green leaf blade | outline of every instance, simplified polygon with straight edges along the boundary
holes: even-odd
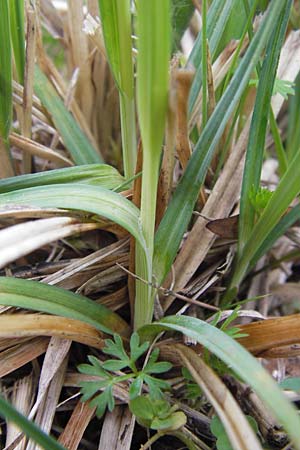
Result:
[[[278,16],[287,6],[288,0],[282,2],[275,2],[270,4],[269,13],[261,24],[229,85],[210,118],[197,143],[190,159],[186,170],[177,187],[170,203],[156,233],[155,240],[153,271],[158,282],[164,280],[172,265],[184,233],[191,217],[194,206],[198,196],[199,190],[203,182],[215,148],[223,132],[227,122],[234,110],[242,94],[259,59],[261,52],[272,33]]]
[[[260,74],[255,104],[251,124],[243,178],[240,206],[239,227],[239,240],[238,242],[239,252],[240,254],[254,226],[255,211],[250,198],[250,191],[258,192],[259,188],[261,174],[261,170],[263,162],[265,141],[271,100],[273,93],[280,53],[284,39],[292,1],[286,2],[286,7],[277,18],[277,26],[270,42],[266,50],[266,54]]]
[[[46,449],[57,450],[67,450],[53,438],[45,433],[38,427],[34,423],[30,421],[9,404],[1,395],[0,397],[0,416],[18,426],[22,431],[42,448]]]
[[[11,33],[12,44],[14,53],[14,58],[18,80],[20,84],[24,85],[25,63],[25,42],[24,19],[24,0],[16,0],[14,1],[10,1],[9,7],[10,9]]]
[[[104,164],[89,164],[72,167],[52,170],[30,174],[21,175],[0,180],[0,194],[27,188],[57,184],[78,183],[101,186],[107,189],[116,189],[124,182],[124,178],[120,175],[118,171],[111,166]]]
[[[4,141],[7,141],[11,126],[12,116],[12,55],[10,35],[9,3],[8,0],[1,1],[0,14],[0,40],[1,44],[0,51],[0,66],[1,70],[0,83],[0,134]]]
[[[0,277],[0,304],[49,313],[55,315],[59,315],[73,319],[80,320],[93,326],[100,331],[110,334],[114,332],[118,332],[126,336],[129,332],[129,327],[126,322],[117,315],[101,305],[96,303],[85,297],[60,288],[29,280],[18,279],[7,277]]]
[[[101,156],[89,141],[69,111],[67,110],[62,101],[48,79],[42,71],[37,66],[35,67],[34,84],[34,89],[37,95],[43,104],[52,116],[53,121],[64,142],[64,143],[74,160],[77,165],[99,163],[103,162]]]

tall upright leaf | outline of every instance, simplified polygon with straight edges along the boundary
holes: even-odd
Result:
[[[208,11],[207,18],[207,35],[212,61],[214,61],[217,55],[217,50],[224,31],[224,28],[230,16],[233,5],[233,0],[214,0]],[[195,76],[191,88],[189,98],[189,114],[191,114],[193,110],[202,85],[202,32],[200,32],[195,43],[189,59],[188,64],[194,64],[196,71]]]
[[[131,21],[130,0],[99,0],[99,6],[103,32],[106,50],[110,66],[119,91],[120,99],[121,126],[122,131],[123,160],[125,177],[129,178],[134,175],[137,151],[136,140],[135,113],[134,88],[133,61],[132,62]]]
[[[157,188],[159,172],[159,168],[166,117],[168,96],[169,64],[171,41],[171,21],[170,0],[154,0],[150,1],[140,0],[137,4],[138,48],[137,73],[137,91],[138,115],[143,147],[143,168],[141,202],[141,224],[151,261],[153,252]],[[135,328],[152,320],[153,304],[151,298],[151,287],[137,281],[137,295],[135,307]],[[136,270],[138,275],[145,280],[149,280],[149,275],[141,263],[139,246],[137,246]]]
[[[240,63],[231,81],[210,118],[197,143],[186,170],[178,185],[164,217],[159,226],[155,239],[154,262],[154,274],[158,281],[162,281],[169,271],[177,252],[183,235],[189,222],[202,183],[204,179],[216,146],[223,132],[227,122],[239,101],[253,71],[268,40],[272,38],[274,30],[278,27],[278,17],[288,8],[289,0],[271,3],[268,13],[262,22],[247,51]]]
[[[259,219],[252,229],[243,249],[237,262],[236,267],[231,283],[231,287],[234,288],[238,286],[250,267],[251,262],[256,260],[256,255],[267,239],[270,233],[277,231],[275,228],[291,203],[300,192],[300,179],[299,175],[300,157],[300,148],[298,152],[294,157],[276,189]],[[298,213],[296,209],[295,214]]]
[[[0,4],[0,40],[1,44],[0,49],[0,122],[0,134],[4,141],[7,141],[8,135],[11,127],[12,113],[12,55],[10,35],[9,5],[7,0],[3,0]]]
[[[12,118],[12,54],[10,34],[9,5],[9,0],[4,0],[0,2],[0,83],[0,157],[1,161],[0,170],[0,177],[3,178],[14,175],[14,171],[10,153],[8,146],[8,138],[11,126]]]
[[[259,187],[264,153],[264,149],[268,120],[271,100],[281,49],[284,39],[292,1],[288,1],[286,7],[276,19],[278,25],[275,29],[272,38],[266,50],[266,54],[260,74],[254,110],[252,118],[243,177],[240,205],[239,228],[239,252],[240,254],[253,228],[255,216],[254,206],[251,204],[250,191],[256,193]]]
[[[17,0],[13,1],[10,1],[9,7],[10,7],[11,34],[12,43],[14,54],[14,59],[16,68],[17,76],[19,83],[24,84],[25,58],[25,43],[24,20],[24,0]]]

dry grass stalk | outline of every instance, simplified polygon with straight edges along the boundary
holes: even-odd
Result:
[[[11,403],[15,406],[17,410],[21,412],[26,416],[28,415],[32,401],[33,389],[33,373],[23,378],[18,379],[14,384],[11,397]],[[20,430],[11,423],[7,423],[7,430],[5,446],[11,445],[20,434]],[[21,441],[16,445],[15,450],[25,450],[27,442],[27,440],[24,436]]]
[[[1,324],[0,339],[41,336],[55,336],[69,340],[73,340],[99,349],[103,348],[104,343],[102,334],[93,327],[77,320],[49,315],[25,314],[0,315],[0,326]]]
[[[71,417],[68,422],[64,430],[61,434],[59,438],[59,442],[65,447],[69,450],[77,450],[78,447],[84,432],[95,412],[95,408],[90,407],[88,402],[83,402],[79,401],[73,411]]]
[[[42,337],[38,337],[27,342],[19,344],[0,353],[0,377],[3,377],[30,362],[45,352],[48,346],[49,338]]]
[[[72,161],[57,151],[51,149],[37,142],[15,133],[10,133],[10,141],[11,145],[21,150],[24,154],[27,153],[31,156],[36,156],[44,160],[54,162],[57,168],[64,167],[72,166],[74,165]]]
[[[79,76],[77,84],[76,95],[79,105],[90,128],[91,125],[93,98],[93,94],[91,86],[91,68],[89,58],[88,40],[86,35],[83,31],[84,14],[83,11],[83,0],[77,0],[76,2],[72,1],[68,1],[68,20],[71,42],[72,54],[71,52],[72,66],[79,68]]]
[[[115,407],[114,411],[112,413],[108,412],[106,413],[102,428],[101,435],[98,447],[98,450],[100,450],[108,448],[112,448],[116,450],[130,450],[131,446],[132,436],[134,430],[135,420],[132,414],[129,409],[127,405],[120,405]]]
[[[58,403],[61,392],[68,363],[68,357],[65,357],[59,368],[57,370],[50,383],[46,393],[39,407],[36,415],[35,422],[45,433],[50,434]],[[40,448],[34,442],[30,441],[28,445],[26,450],[37,450]],[[61,339],[57,339],[58,346],[63,346],[65,343],[65,341]],[[67,346],[70,347],[71,343],[67,341]],[[55,341],[55,338],[51,339],[52,343]]]

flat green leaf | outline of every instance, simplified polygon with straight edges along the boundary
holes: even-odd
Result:
[[[89,404],[93,407],[96,407],[96,414],[98,418],[102,417],[106,409],[107,406],[111,412],[112,411],[114,406],[114,399],[111,388],[110,386],[106,388],[104,392],[103,392],[92,400]]]
[[[61,136],[66,147],[67,148],[76,164],[86,164],[99,163],[103,162],[101,156],[91,144],[86,136],[80,128],[70,112],[66,108],[63,102],[48,79],[40,69],[36,65],[35,69],[34,82],[34,89],[36,94],[39,98],[44,106],[51,115],[55,126]]]
[[[187,419],[184,413],[180,411],[176,411],[178,412],[174,412],[168,417],[163,419],[159,418],[154,418],[154,419],[151,424],[151,429],[158,430],[169,430],[171,431],[179,429],[185,425],[187,420]]]
[[[161,373],[169,371],[172,367],[172,364],[168,362],[158,362],[156,363],[150,367],[146,367],[145,370],[146,373],[150,373],[155,374]]]
[[[234,0],[214,0],[208,11],[207,18],[207,37],[208,41],[212,60],[213,63],[217,55],[217,50],[224,31],[224,28],[230,16],[234,4]],[[195,76],[191,88],[189,98],[189,113],[190,115],[194,107],[202,85],[202,34],[200,31],[199,33],[188,61],[188,64],[194,64],[196,71]]]
[[[138,331],[142,339],[152,339],[163,330],[177,331],[195,340],[217,356],[224,362],[253,389],[273,414],[279,423],[283,425],[293,442],[295,449],[300,450],[300,438],[299,433],[300,421],[297,412],[289,401],[285,398],[277,384],[262,366],[258,363],[254,357],[243,348],[240,344],[218,329],[199,319],[185,316],[170,316],[164,318],[158,322],[143,327]]]
[[[131,22],[130,0],[99,0],[99,6],[106,51],[109,63],[120,94],[120,106],[121,118],[122,140],[124,170],[126,179],[134,175],[135,170],[137,150],[136,139],[134,87],[134,78],[131,35],[132,35]]]
[[[134,94],[133,69],[131,34],[131,21],[130,0],[98,0],[106,51],[111,69],[119,90],[125,93],[128,97],[133,98]]]
[[[1,44],[0,49],[0,68],[1,72],[0,81],[0,136],[6,141],[8,137],[11,126],[12,114],[12,56],[10,34],[9,5],[9,0],[2,0],[0,6],[0,40]]]
[[[171,21],[170,0],[153,0],[149,1],[137,1],[137,23],[138,47],[137,70],[137,94],[138,116],[143,149],[143,167],[141,197],[141,225],[149,253],[150,263],[149,268],[145,266],[139,245],[136,246],[136,260],[135,264],[137,276],[142,279],[151,282],[155,226],[157,189],[163,139],[165,127],[168,102],[169,80],[169,64],[171,41]],[[134,329],[152,320],[154,304],[151,285],[136,279],[136,291]]]
[[[115,360],[109,359],[111,360],[107,360],[103,363],[103,367],[105,370],[114,371],[118,371],[123,369],[128,366],[128,362],[126,361]]]
[[[98,186],[89,186],[70,183],[70,184],[61,185],[43,186],[24,189],[3,194],[0,194],[0,210],[12,205],[26,205],[37,206],[43,208],[60,208],[84,211],[108,218],[128,230],[137,240],[145,250],[145,245],[143,236],[139,226],[139,210],[127,199],[116,193]]]
[[[146,374],[143,378],[144,378],[144,383],[148,386],[150,398],[156,400],[161,399],[163,398],[163,394],[162,390],[168,390],[170,389],[170,385],[167,381],[159,379],[157,379],[151,376]]]
[[[129,406],[132,413],[138,418],[146,421],[150,421],[154,418],[153,403],[150,399],[149,397],[144,395],[144,396],[137,397],[130,401]]]
[[[17,190],[31,187],[51,185],[53,184],[78,183],[101,186],[107,189],[115,189],[123,183],[124,183],[124,179],[114,167],[104,164],[89,164],[79,166],[59,169],[12,177],[0,180],[0,193],[4,193]]]
[[[100,388],[101,389],[106,389],[110,382],[110,380],[106,379],[105,380],[93,381],[81,381],[80,380],[79,385],[82,389],[81,390],[82,398],[81,396],[81,401],[87,401],[91,399],[95,394],[99,393]],[[101,399],[100,402],[101,404]]]
[[[295,84],[295,95],[289,98],[289,108],[288,113],[289,121],[288,119],[287,148],[287,155],[289,162],[299,150],[300,136],[300,117],[299,113],[300,107],[300,74],[298,74]]]
[[[138,358],[144,354],[148,349],[150,344],[148,342],[144,342],[144,343],[140,345],[140,339],[138,333],[134,332],[131,336],[130,341],[130,355],[132,362],[136,362]]]
[[[237,287],[249,268],[253,261],[257,259],[257,254],[261,254],[261,249],[267,247],[277,234],[287,228],[286,225],[291,218],[295,218],[298,214],[298,208],[290,216],[275,229],[281,218],[288,208],[291,203],[300,191],[300,180],[298,168],[300,163],[300,151],[298,151],[288,168],[259,219],[251,231],[240,258],[238,259],[235,272],[231,281],[231,288]]]
[[[46,450],[67,450],[53,438],[45,433],[31,421],[21,414],[0,395],[0,416],[7,420],[7,421],[12,422],[20,429],[24,432],[24,434],[30,438],[35,442],[42,448]]]
[[[283,217],[278,223],[266,236],[262,243],[256,251],[249,264],[249,268],[254,267],[258,260],[270,250],[275,243],[296,221],[300,219],[300,205],[293,208],[285,215]]]
[[[130,385],[129,391],[129,395],[131,401],[132,400],[139,396],[142,388],[143,380],[143,376],[138,376],[138,377],[134,379]]]
[[[165,278],[170,269],[175,257],[184,233],[187,227],[202,184],[213,155],[214,150],[225,128],[227,122],[237,105],[248,83],[250,77],[260,57],[261,52],[268,41],[273,34],[273,30],[277,27],[277,17],[283,10],[285,11],[289,2],[286,0],[278,2],[272,2],[266,15],[238,67],[231,81],[210,118],[196,145],[187,167],[177,187],[170,203],[156,233],[153,268],[154,276],[159,283]]]
[[[25,62],[25,43],[24,20],[24,0],[14,0],[9,3],[10,12],[11,32],[11,37],[14,54],[14,58],[18,80],[19,83],[23,85],[24,84]]]
[[[147,277],[150,272],[150,261],[147,246],[140,225],[140,217],[138,208],[125,198],[116,193],[98,186],[90,186],[74,184],[71,183],[66,185],[59,185],[36,187],[0,194],[0,210],[8,207],[12,205],[26,205],[37,206],[43,208],[60,208],[84,211],[105,217],[117,223],[133,235],[140,247],[140,261],[146,269]]]
[[[250,191],[252,196],[258,193],[259,189],[264,152],[265,141],[270,107],[280,54],[284,39],[292,2],[287,0],[285,9],[282,9],[281,14],[276,18],[277,24],[275,31],[266,49],[266,55],[260,72],[256,99],[252,117],[245,163],[243,177],[240,206],[238,250],[240,254],[253,228],[255,217],[255,209],[250,197]]]
[[[0,277],[0,305],[13,306],[32,310],[39,311],[83,321],[93,326],[100,331],[110,334],[117,332],[124,335],[128,334],[130,329],[126,322],[119,316],[103,306],[85,297],[57,287],[47,285],[40,282],[9,277]]]
[[[114,341],[110,339],[105,340],[105,347],[101,350],[105,353],[118,358],[121,360],[124,360],[129,361],[128,355],[125,351],[123,346],[123,342],[120,336],[116,334],[114,334]]]

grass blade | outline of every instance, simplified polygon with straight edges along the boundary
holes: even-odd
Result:
[[[53,438],[45,433],[38,427],[34,423],[30,421],[24,416],[17,411],[14,407],[1,396],[0,397],[0,415],[6,420],[15,424],[29,437],[38,444],[41,448],[55,450],[67,450]]]
[[[1,2],[0,13],[0,40],[1,44],[0,53],[0,65],[1,69],[0,86],[0,135],[6,143],[11,126],[12,114],[12,63],[11,65],[12,57],[10,34],[10,30],[9,9],[8,0],[4,0]]]
[[[0,181],[0,194],[4,193],[32,187],[69,183],[79,183],[100,186],[107,189],[115,189],[124,182],[124,178],[120,175],[118,171],[111,166],[104,164],[88,164],[90,165],[85,165],[48,171],[31,174],[22,175],[5,179]]]
[[[9,5],[10,9],[11,33],[11,37],[14,54],[14,58],[16,69],[17,74],[18,82],[23,85],[24,84],[25,62],[25,43],[24,20],[24,0],[14,0],[16,1],[11,1]]]
[[[8,176],[13,176],[14,172],[8,145],[8,136],[10,131],[12,119],[12,55],[10,35],[9,4],[8,0],[3,0],[0,4],[0,40],[1,44],[0,51],[0,69],[1,73],[0,80],[0,156],[1,160],[0,171],[0,177],[4,178]]]
[[[171,21],[170,0],[154,0],[150,2],[142,0],[137,3],[138,26],[137,97],[139,120],[143,149],[143,165],[141,203],[141,225],[145,239],[151,263],[151,268],[146,267],[143,263],[144,258],[142,249],[137,244],[136,251],[136,271],[138,276],[150,282],[149,277],[152,272],[152,259],[154,243],[154,232],[156,212],[156,202],[160,160],[166,119],[168,96],[169,66],[169,60],[171,44],[171,31],[170,27]],[[150,285],[136,281],[136,294],[134,323],[136,328],[152,320],[153,304]]]
[[[117,223],[133,235],[144,250],[145,244],[144,238],[139,226],[139,210],[129,200],[114,192],[98,186],[91,186],[75,184],[69,184],[35,187],[14,191],[0,195],[0,210],[10,205],[28,205],[37,206],[43,208],[60,208],[86,211],[93,214],[103,216]]]
[[[287,148],[287,155],[289,162],[299,150],[300,136],[300,118],[299,114],[300,104],[300,74],[298,74],[295,84],[295,95],[290,97],[289,102],[289,121],[288,125]]]
[[[271,100],[279,59],[281,48],[283,43],[292,2],[288,0],[286,7],[276,19],[277,23],[272,39],[267,47],[266,54],[260,74],[255,104],[251,124],[243,178],[240,206],[239,229],[238,254],[240,254],[253,228],[255,217],[255,209],[251,202],[249,195],[250,191],[258,192],[260,183],[261,171],[264,154],[264,148]]]
[[[300,181],[298,169],[300,162],[300,151],[298,151],[281,180],[276,190],[273,194],[262,214],[252,230],[245,245],[242,253],[236,264],[236,269],[231,282],[231,288],[237,287],[247,272],[251,260],[256,259],[255,255],[259,250],[270,233],[275,227],[291,203],[300,191]]]
[[[240,63],[229,85],[210,118],[197,143],[186,170],[180,181],[156,234],[154,254],[154,274],[158,282],[162,281],[169,271],[177,252],[183,235],[189,222],[199,191],[204,179],[216,146],[223,132],[227,122],[239,101],[254,69],[259,59],[262,50],[272,35],[278,16],[287,6],[287,1],[271,3],[268,13],[254,37],[246,53]]]
[[[89,324],[93,326],[97,329],[105,333],[112,334],[116,332],[123,335],[128,335],[130,328],[122,318],[105,307],[85,297],[57,287],[30,280],[18,279],[10,277],[0,277],[0,304],[6,306],[11,306],[43,312],[54,315],[78,320]]]
[[[134,89],[134,83],[131,36],[131,21],[130,0],[99,0],[99,6],[103,32],[106,50],[111,69],[119,91],[123,150],[123,160],[125,176],[126,179],[133,176],[135,172],[137,150],[136,139]]]
[[[217,50],[224,31],[224,28],[229,18],[233,5],[233,0],[215,0],[209,8],[207,16],[207,39],[208,39],[212,62],[214,61],[217,55]],[[189,99],[189,114],[191,114],[196,103],[202,84],[202,33],[200,32],[195,43],[189,59],[188,64],[194,64],[196,71],[193,83],[191,87]]]
[[[72,156],[76,164],[84,164],[101,163],[102,161],[100,155],[94,148],[80,128],[71,114],[66,108],[62,101],[48,79],[40,69],[36,66],[35,71],[35,77],[34,88],[37,95],[43,104],[52,116],[53,121],[62,138],[65,145]]]
[[[300,420],[296,411],[290,403],[284,396],[280,389],[272,378],[262,366],[258,363],[254,357],[232,338],[218,329],[199,319],[185,316],[169,316],[160,321],[144,327],[139,330],[139,334],[143,339],[147,340],[154,337],[162,331],[167,330],[177,331],[195,340],[217,356],[223,361],[255,391],[268,407],[273,414],[284,427],[292,440],[296,449],[300,450],[300,438],[299,434]]]
[[[84,211],[108,218],[123,227],[134,236],[140,247],[140,260],[142,265],[146,268],[147,274],[150,273],[150,260],[148,250],[143,233],[140,227],[140,213],[137,207],[128,200],[115,192],[103,188],[98,186],[90,186],[71,183],[49,186],[34,187],[2,194],[0,194],[0,210],[8,207],[12,205],[30,205],[45,208],[50,207]]]

